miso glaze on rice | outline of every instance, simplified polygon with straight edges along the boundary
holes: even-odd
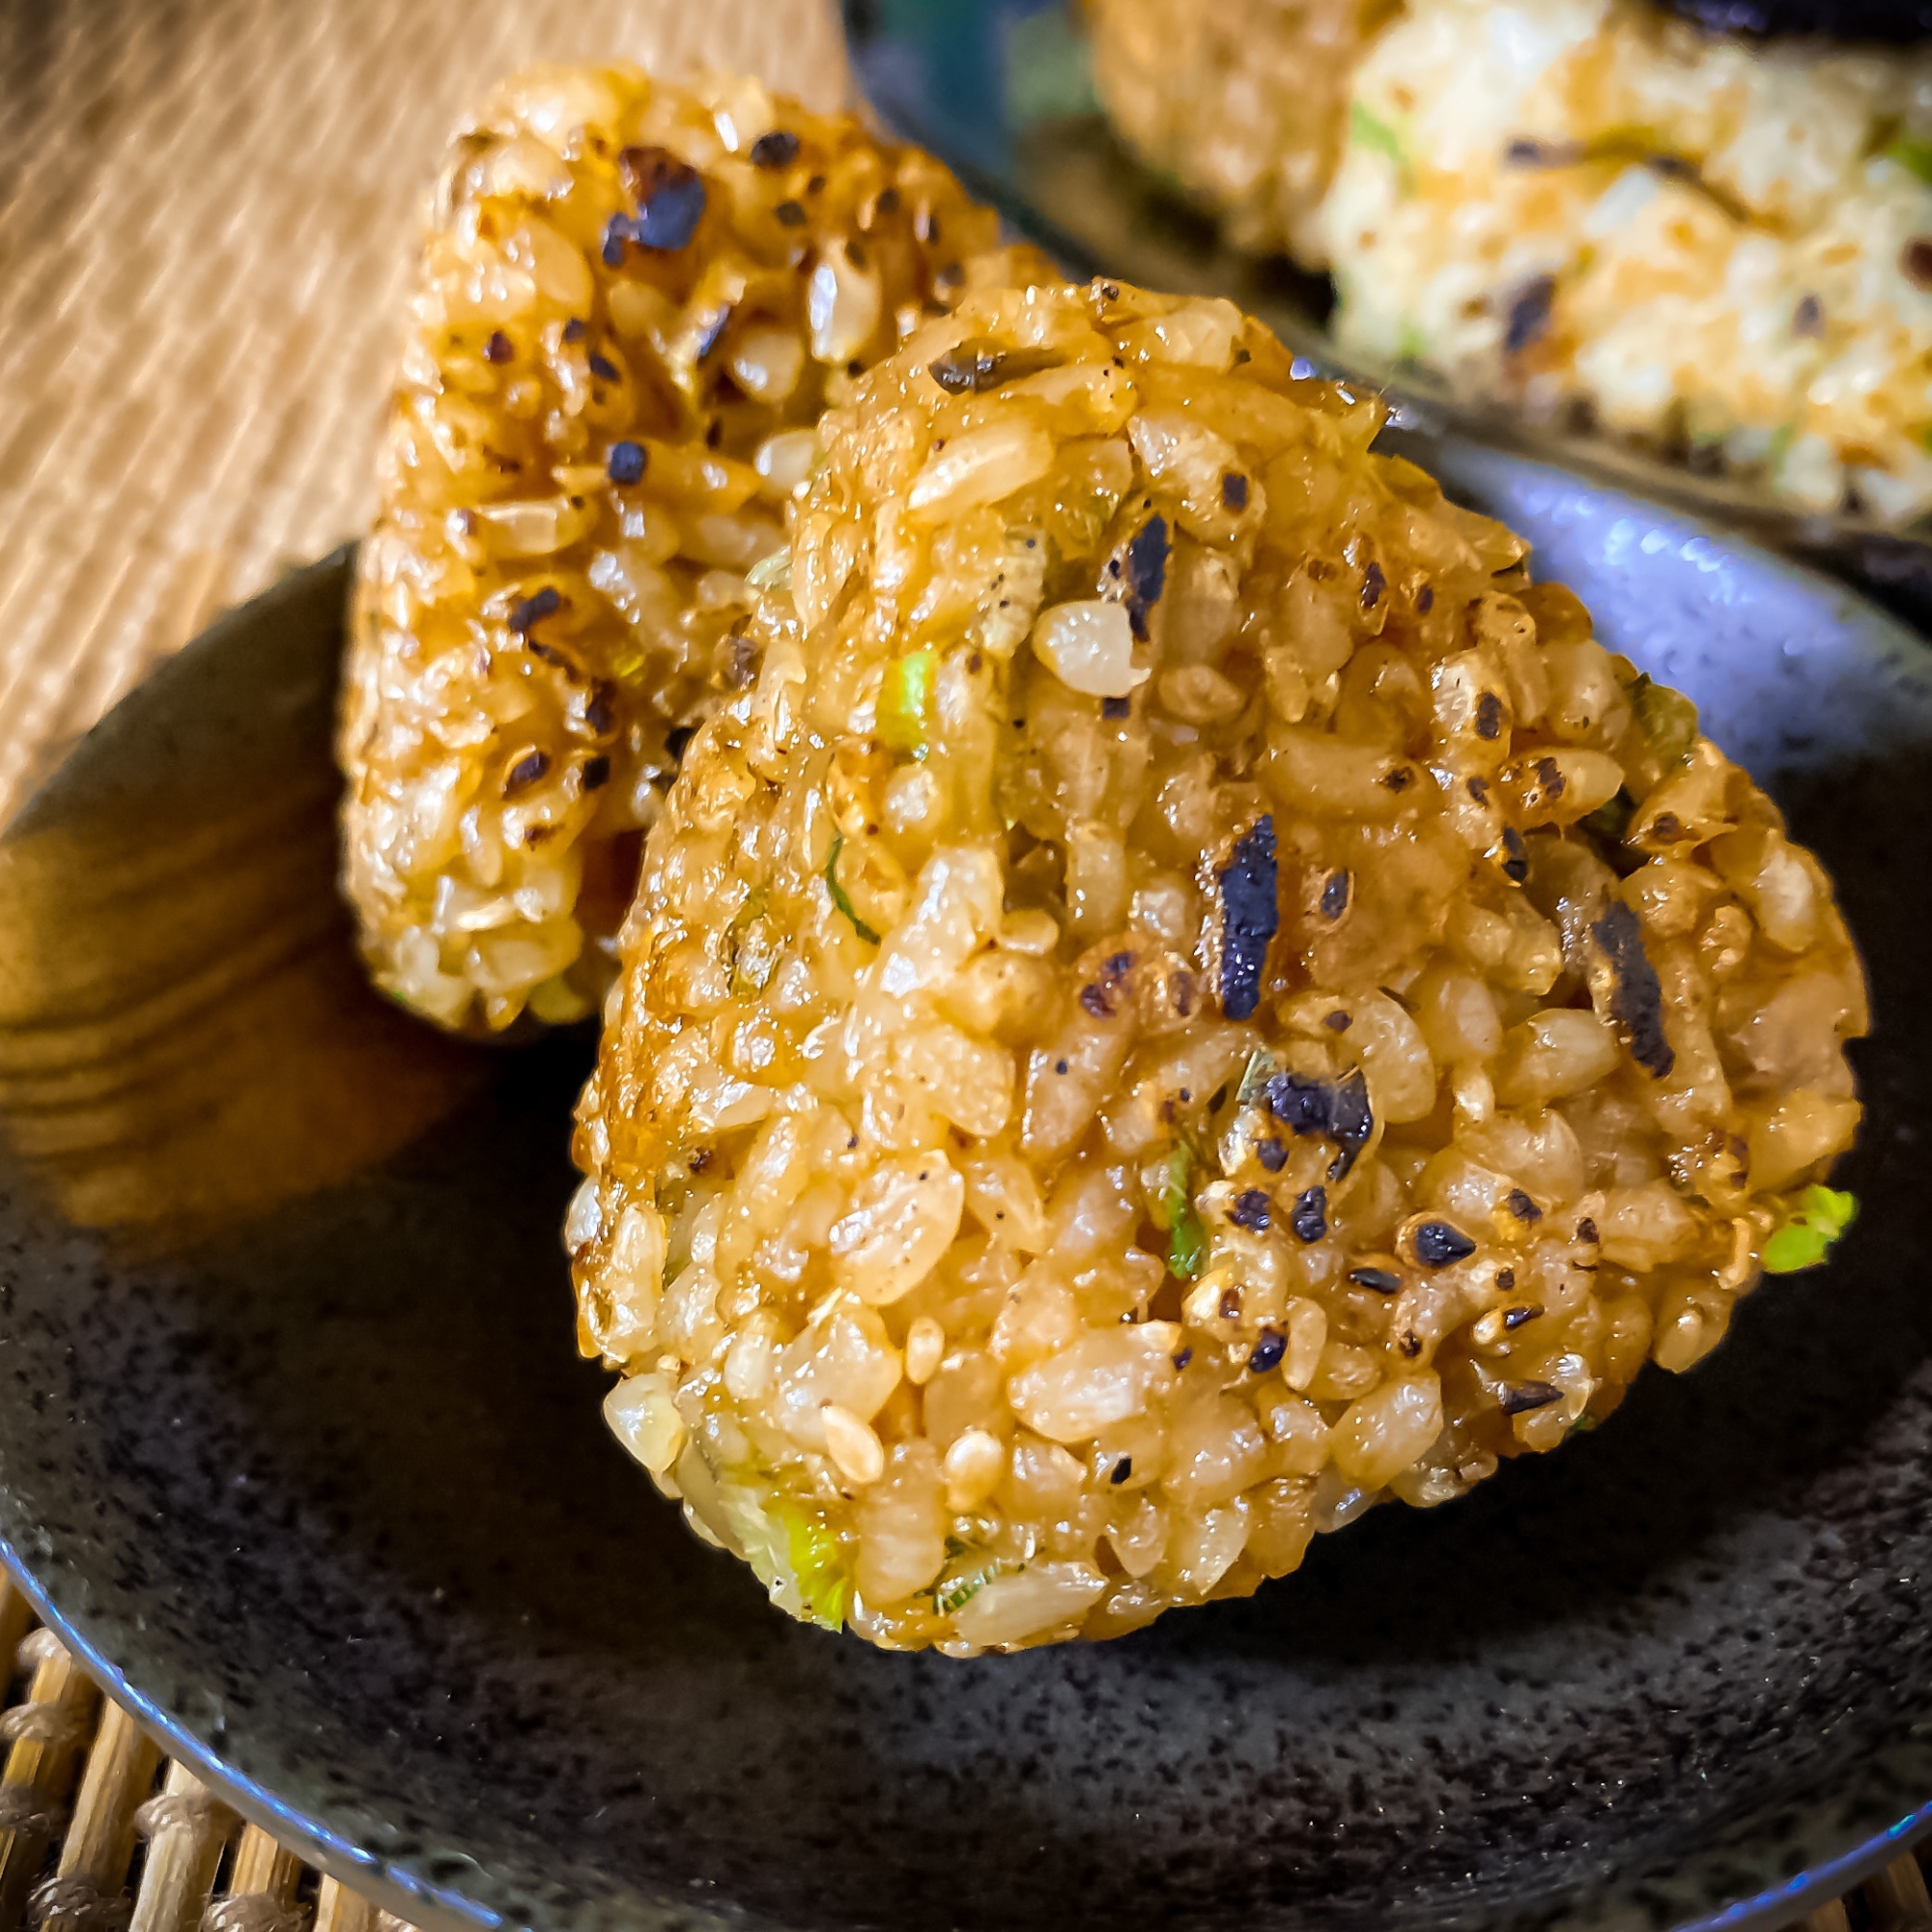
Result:
[[[537,70],[507,81],[454,141],[424,252],[383,462],[379,522],[361,550],[340,754],[347,774],[344,881],[378,982],[444,1026],[498,1031],[526,1012],[554,1022],[592,1012],[611,975],[610,943],[635,882],[638,847],[690,728],[748,671],[741,637],[750,571],[782,545],[781,505],[810,467],[814,419],[859,369],[977,282],[1042,271],[1037,256],[998,246],[997,225],[934,160],[736,80],[681,90],[617,67]]]
[[[890,1645],[970,1653],[1113,1634],[1296,1568],[1311,1538],[1386,1498],[1430,1507],[1609,1413],[1646,1359],[1683,1371],[1719,1342],[1770,1242],[1853,1135],[1860,1114],[1842,1046],[1866,1025],[1861,972],[1824,874],[1748,779],[1698,734],[1691,707],[1600,647],[1575,596],[1528,578],[1522,542],[1371,445],[1379,405],[1292,375],[1278,343],[1229,306],[1102,285],[975,296],[862,381],[820,428],[827,460],[793,512],[788,575],[758,601],[756,678],[699,731],[651,837],[576,1142],[587,1177],[568,1216],[583,1349],[621,1372],[606,1414],[699,1533],[745,1556],[785,1609]]]

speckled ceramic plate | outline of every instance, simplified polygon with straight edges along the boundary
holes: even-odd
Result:
[[[582,1037],[497,1055],[442,1043],[363,992],[332,895],[327,744],[345,565],[323,563],[219,625],[113,714],[0,844],[0,1536],[54,1624],[242,1808],[413,1918],[545,1927],[1025,1928],[1592,1928],[1781,1923],[1882,1861],[1932,1815],[1932,1305],[1925,1229],[1932,1123],[1924,796],[1932,760],[1932,661],[1914,638],[1815,578],[1650,508],[1509,458],[1435,450],[1459,489],[1511,520],[1597,610],[1604,637],[1695,696],[1717,739],[1764,776],[1835,871],[1872,969],[1878,1033],[1858,1057],[1871,1118],[1846,1177],[1866,1207],[1832,1266],[1761,1288],[1714,1359],[1681,1379],[1651,1372],[1608,1426],[1428,1516],[1392,1507],[1318,1545],[1300,1575],[1111,1644],[965,1662],[891,1655],[782,1620],[741,1566],[697,1545],[602,1429],[599,1374],[578,1361],[557,1224],[570,1188],[566,1117],[590,1049]]]

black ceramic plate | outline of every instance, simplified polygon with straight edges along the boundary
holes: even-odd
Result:
[[[1318,1545],[1299,1576],[1108,1645],[974,1662],[888,1655],[781,1619],[745,1570],[696,1543],[601,1427],[599,1373],[578,1362],[557,1226],[568,1193],[567,1113],[589,1050],[582,1037],[497,1055],[444,1044],[363,993],[331,894],[327,739],[345,565],[320,564],[216,627],[90,737],[0,848],[0,1537],[59,1629],[242,1807],[412,1916],[547,1927],[1027,1927],[1586,1928],[1781,1923],[1880,1861],[1931,1815],[1932,1319],[1924,1231],[1932,1064],[1922,893],[1932,669],[1919,643],[1821,581],[1633,502],[1511,460],[1448,450],[1456,485],[1507,516],[1597,609],[1605,638],[1695,695],[1717,738],[1765,775],[1836,872],[1872,969],[1879,1032],[1859,1058],[1871,1118],[1846,1177],[1865,1209],[1831,1267],[1764,1286],[1713,1360],[1682,1379],[1652,1372],[1607,1427],[1431,1515],[1392,1507]]]

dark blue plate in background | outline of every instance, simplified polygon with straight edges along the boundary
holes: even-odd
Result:
[[[1782,1924],[1888,1859],[1932,1815],[1932,1306],[1925,1239],[1932,1092],[1924,789],[1932,765],[1932,658],[1889,618],[1764,553],[1553,470],[1468,448],[1437,451],[1459,492],[1508,518],[1596,610],[1604,638],[1694,696],[1716,739],[1760,773],[1834,871],[1871,968],[1878,1031],[1858,1056],[1870,1119],[1844,1177],[1865,1209],[1830,1267],[1765,1285],[1712,1360],[1681,1379],[1651,1371],[1608,1426],[1436,1513],[1385,1509],[1316,1548],[1298,1576],[1107,1645],[973,1662],[890,1655],[783,1620],[740,1565],[696,1544],[600,1424],[601,1375],[578,1361],[561,1248],[569,1111],[590,1049],[581,1037],[498,1054],[443,1042],[365,992],[334,895],[329,735],[347,564],[331,558],[223,621],[114,712],[0,843],[0,1541],[52,1623],[188,1763],[311,1857],[418,1920],[582,1928],[1339,1928],[1374,1932]]]

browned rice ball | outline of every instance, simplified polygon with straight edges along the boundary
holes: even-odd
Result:
[[[1683,1371],[1719,1341],[1774,1234],[1857,1128],[1844,1043],[1867,1024],[1861,971],[1823,872],[1751,781],[1698,733],[1691,706],[1602,647],[1574,594],[1530,581],[1521,541],[1372,445],[1379,405],[1292,374],[1280,345],[1229,305],[1098,285],[978,296],[922,329],[821,425],[826,463],[794,509],[788,567],[757,606],[757,675],[698,734],[651,837],[576,1144],[587,1177],[568,1218],[583,1349],[623,1373],[606,1404],[611,1426],[703,1535],[746,1556],[784,1608],[888,1645],[970,1653],[1115,1634],[1296,1568],[1309,1541],[1386,1497],[1430,1507],[1609,1414],[1647,1358]]]
[[[973,285],[1043,270],[1030,251],[1000,249],[996,224],[934,160],[740,81],[673,89],[626,67],[538,70],[508,80],[456,137],[427,236],[382,466],[379,525],[362,548],[340,754],[349,777],[343,874],[377,980],[403,1002],[448,1027],[501,1030],[525,1011],[556,1022],[591,1012],[611,976],[610,944],[636,878],[637,851],[691,726],[749,675],[748,574],[782,545],[781,506],[811,466],[815,417],[858,371]]]

